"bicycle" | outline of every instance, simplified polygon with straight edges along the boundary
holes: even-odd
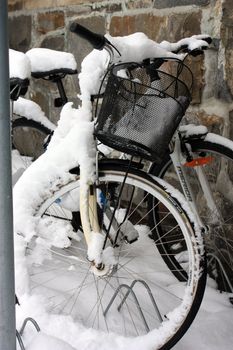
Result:
[[[205,126],[190,124],[179,127],[173,137],[162,162],[150,164],[149,173],[166,179],[166,181],[170,182],[177,188],[181,190],[200,224],[204,233],[205,245],[207,251],[208,267],[208,273],[211,278],[214,279],[219,290],[233,293],[233,242],[231,233],[232,219],[230,214],[232,206],[231,182],[231,173],[233,152],[233,142],[223,137],[209,132]],[[165,262],[172,268],[174,263],[169,256],[171,249],[169,242],[169,236],[165,240],[161,240],[160,250],[164,257]],[[168,47],[171,51],[176,49],[176,44],[171,44],[164,41],[163,46]],[[180,274],[176,274],[176,278],[182,278]],[[227,186],[226,191],[223,185]]]
[[[202,130],[196,126],[180,127],[180,129],[174,138],[172,147],[165,157],[161,164],[153,164],[149,170],[149,172],[157,176],[164,178],[183,191],[187,201],[198,219],[203,230],[208,261],[208,273],[216,282],[219,290],[233,293],[233,249],[231,233],[232,222],[231,209],[232,205],[230,172],[233,153],[233,143],[220,136],[209,133],[207,129],[203,127]],[[165,239],[161,238],[161,244],[159,248],[167,265],[171,267],[173,264],[172,257],[168,255],[171,248],[169,241],[169,236]],[[182,278],[178,273],[175,277]]]
[[[27,167],[44,152],[46,145],[54,130],[55,126],[45,115],[38,104],[22,97],[26,94],[29,86],[31,77],[38,79],[46,79],[57,85],[59,96],[54,101],[55,107],[63,106],[67,101],[67,97],[63,85],[62,80],[66,75],[77,74],[76,63],[72,54],[45,49],[39,49],[31,49],[25,54],[10,49],[10,70],[11,74],[10,81],[11,116],[12,126],[12,145],[13,171],[16,172],[14,182],[16,182],[18,178]],[[53,61],[47,62],[48,58],[48,52],[57,58]],[[35,64],[35,60],[40,62],[39,68]]]
[[[160,139],[159,135],[156,135],[157,145],[157,152],[159,148],[160,160],[159,158],[149,166],[149,173],[164,179],[180,190],[184,195],[192,211],[198,220],[204,234],[205,246],[207,251],[208,267],[208,273],[210,277],[216,281],[216,285],[219,290],[233,293],[233,238],[231,234],[232,223],[231,212],[233,199],[231,191],[231,177],[233,153],[233,142],[223,137],[209,132],[205,126],[189,125],[183,125],[174,132],[171,128],[171,133],[166,136],[170,141],[172,132],[174,134],[169,146],[165,152],[164,141]],[[161,241],[158,248],[168,267],[173,271],[175,265],[178,269],[177,260],[173,259],[174,249],[174,245],[170,241],[174,242],[174,237],[168,235],[164,238],[161,237],[161,233],[158,232],[157,239]],[[162,46],[174,52],[178,52],[188,48],[184,40],[179,47],[174,43],[163,42]],[[183,280],[182,267],[178,273],[174,270],[174,274],[178,279]],[[177,245],[177,254],[181,254],[182,250],[182,245]],[[202,53],[195,50],[193,55],[198,55]],[[224,186],[224,181],[227,181],[227,191]],[[164,132],[161,137],[164,139]],[[162,120],[157,123],[162,124]]]
[[[10,76],[10,89],[11,111],[11,122],[12,130],[11,128],[12,142],[12,164],[14,176],[13,182],[16,182],[18,178],[29,165],[34,160],[43,152],[43,144],[46,137],[50,134],[54,127],[54,126],[45,116],[39,106],[31,101],[19,97],[26,94],[29,84],[30,75],[31,75],[30,63],[25,54],[13,50],[9,50]]]
[[[66,169],[62,178],[62,166],[57,176],[53,175],[53,180],[47,175],[42,186],[47,182],[48,187],[38,190],[38,203],[28,203],[29,212],[20,204],[20,194],[26,189],[19,187],[44,165],[51,162],[53,138],[48,149],[25,173],[15,187],[15,207],[17,232],[25,236],[26,240],[32,242],[26,247],[27,257],[30,264],[31,289],[46,293],[49,302],[48,309],[52,312],[70,313],[75,317],[82,320],[86,326],[131,337],[149,333],[146,337],[136,337],[136,342],[145,341],[156,349],[169,349],[178,341],[189,327],[197,312],[204,293],[206,277],[205,255],[201,231],[185,201],[178,192],[161,180],[157,180],[142,170],[139,162],[115,159],[97,162],[96,176],[94,167],[95,153],[92,149],[88,167],[83,168],[86,158],[80,164],[80,168]],[[190,71],[175,54],[171,59],[168,55],[165,59],[160,59],[174,66],[174,76],[158,68],[156,59],[146,59],[140,63],[117,64],[109,65],[107,79],[106,92],[98,118],[98,127],[94,133],[100,140],[110,135],[104,120],[115,126],[119,133],[122,129],[121,120],[115,120],[112,124],[106,111],[113,111],[113,104],[109,110],[109,97],[116,107],[114,111],[118,111],[117,117],[123,117],[127,122],[127,112],[134,112],[141,103],[144,110],[143,98],[161,99],[161,104],[171,103],[171,99],[176,105],[174,129],[182,117],[190,99],[189,89],[180,78],[183,70],[190,75]],[[163,262],[163,257],[157,249],[157,231],[164,230],[163,221],[169,218],[169,228],[165,234],[178,233],[185,251],[185,259],[182,264],[177,253],[173,254],[185,276],[184,281],[179,281]],[[141,141],[122,143],[121,137],[114,130],[117,142],[113,148],[147,159],[153,159],[156,153],[154,148],[145,147]],[[113,50],[119,51],[104,37],[93,33],[75,23],[71,29],[91,42],[96,49],[107,49],[110,64],[114,58]],[[28,231],[24,228],[28,212],[32,215],[34,220]],[[89,112],[90,102],[85,94],[82,101]],[[24,216],[23,224],[17,222],[19,210]],[[119,99],[130,103],[122,111]],[[92,135],[93,123],[86,120],[91,129],[84,135]],[[58,284],[58,270],[61,270],[62,278]],[[89,138],[87,147],[93,144],[93,140]],[[200,40],[199,46],[208,44]],[[155,211],[158,215],[155,224],[154,217]],[[145,290],[150,301],[145,300]],[[95,288],[88,288],[90,284],[94,284]],[[38,237],[32,240],[34,233]],[[130,72],[129,77],[124,74]],[[153,263],[151,255],[155,258]]]

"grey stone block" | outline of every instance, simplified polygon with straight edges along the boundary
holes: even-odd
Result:
[[[31,40],[32,23],[32,19],[31,16],[27,16],[23,15],[22,16],[14,17],[10,17],[9,20],[9,47],[16,50],[20,51],[25,52],[30,48]]]
[[[164,8],[168,8],[180,6],[194,5],[199,6],[205,6],[209,4],[211,2],[208,0],[155,0],[154,3],[154,7],[159,9]]]

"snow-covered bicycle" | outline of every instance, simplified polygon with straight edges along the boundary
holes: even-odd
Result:
[[[181,127],[173,139],[171,147],[160,164],[153,164],[150,169],[150,173],[163,178],[170,183],[182,190],[190,207],[195,214],[203,230],[208,261],[208,273],[216,282],[219,290],[233,293],[233,268],[232,205],[233,201],[232,190],[232,178],[233,142],[222,137],[211,133],[203,126],[188,125]],[[172,269],[176,263],[173,259],[171,252],[173,248],[170,242],[171,238],[169,235],[165,238],[157,236],[161,243],[158,248],[168,266]],[[182,279],[182,272],[180,269],[179,273],[174,272],[177,278]],[[181,246],[177,248],[177,253],[182,251]]]
[[[16,285],[19,298],[25,291],[43,295],[43,300],[49,313],[69,314],[86,326],[99,330],[103,344],[114,331],[116,337],[114,341],[145,349],[169,349],[183,336],[193,320],[199,308],[205,288],[206,272],[206,262],[202,234],[202,228],[193,212],[182,195],[167,183],[146,173],[136,159],[141,158],[153,161],[165,154],[169,143],[191,99],[189,82],[192,73],[182,60],[185,55],[177,55],[162,48],[141,33],[122,38],[109,38],[93,33],[75,23],[71,27],[73,32],[84,37],[97,49],[84,60],[80,80],[82,106],[76,111],[68,104],[63,109],[60,121],[46,152],[27,169],[14,188],[15,229],[16,233]],[[137,158],[129,160],[111,159],[97,159],[96,143],[92,133],[97,139],[114,148]],[[209,47],[205,36],[188,39],[177,44],[178,48],[184,47],[199,50]],[[97,125],[94,129],[91,96],[97,88],[105,91],[102,103],[97,113]],[[159,247],[164,245],[165,238],[170,250],[164,254]],[[173,267],[168,264],[166,259],[168,254],[172,257]],[[155,124],[163,128],[155,135]],[[164,136],[161,140],[161,148],[157,147],[160,134]],[[29,266],[29,281],[25,277]],[[182,272],[183,278],[176,278]]]
[[[164,106],[155,106],[156,124],[156,131],[149,131],[146,137],[156,139],[155,160],[149,167],[149,173],[163,178],[177,188],[182,191],[191,209],[202,228],[204,235],[208,261],[208,272],[211,278],[215,280],[219,290],[233,293],[233,264],[232,207],[233,199],[232,186],[233,142],[223,137],[209,132],[205,126],[188,124],[180,126],[174,134],[174,127],[166,122],[168,118],[172,119],[171,112]],[[167,265],[181,281],[185,278],[181,267],[174,256],[182,253],[182,243],[174,248],[174,234],[163,236],[163,232],[158,232],[157,239],[161,240],[158,248]],[[138,120],[146,118],[150,124],[150,114],[139,109],[134,111],[137,117],[137,121],[128,121],[129,128],[123,133],[124,137],[134,138]],[[161,46],[174,52],[187,49],[187,44],[183,40],[179,45],[166,42],[162,42]],[[167,73],[171,72],[171,67],[166,64],[165,69]],[[111,140],[105,138],[103,142],[111,145]],[[199,55],[202,51],[194,50],[192,54]],[[175,106],[170,105],[173,110],[175,114]],[[207,42],[211,42],[211,38],[206,38]],[[141,139],[146,136],[141,133]],[[156,64],[161,65],[159,59]],[[135,130],[129,135],[131,129]],[[171,142],[167,148],[169,139]],[[111,125],[109,129],[111,135]],[[157,213],[155,212],[155,222]],[[176,240],[180,240],[177,235]]]
[[[12,133],[12,146],[13,150],[12,155],[13,160],[12,163],[15,182],[25,169],[44,152],[46,143],[49,137],[56,127],[45,115],[39,105],[31,100],[23,98],[27,91],[29,86],[31,77],[38,79],[46,79],[57,86],[59,97],[55,98],[54,103],[55,107],[63,106],[67,102],[67,98],[63,84],[63,79],[67,75],[77,74],[76,63],[73,54],[40,48],[29,50],[26,54],[10,49],[9,52],[10,74],[10,86]]]
[[[31,75],[31,69],[29,60],[25,54],[13,50],[9,50],[10,76],[10,94],[11,104],[12,146],[12,162],[13,174],[18,178],[23,171],[27,168],[30,163],[43,153],[43,144],[45,139],[51,132],[54,128],[54,126],[46,117],[39,106],[35,103],[21,97],[26,94],[28,88]]]

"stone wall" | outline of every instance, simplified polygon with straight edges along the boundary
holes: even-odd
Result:
[[[71,22],[76,21],[99,33],[110,32],[111,35],[125,35],[138,31],[143,31],[151,38],[159,42],[163,40],[176,41],[184,37],[206,32],[213,37],[213,44],[203,57],[199,57],[192,64],[195,80],[195,86],[192,105],[189,109],[188,116],[189,120],[194,121],[198,119],[201,123],[206,124],[209,128],[227,136],[233,136],[233,107],[232,103],[233,89],[232,69],[233,61],[233,17],[232,0],[112,0],[106,1],[96,0],[8,0],[9,6],[9,21],[10,47],[24,52],[33,47],[43,47],[71,52],[75,55],[80,69],[80,62],[91,49],[88,43],[70,33],[68,29]],[[31,98],[38,102],[54,122],[58,119],[59,111],[53,107],[53,98],[57,96],[57,92],[49,82],[32,81],[30,93]],[[66,78],[66,86],[69,98],[75,101],[78,88],[77,78]]]

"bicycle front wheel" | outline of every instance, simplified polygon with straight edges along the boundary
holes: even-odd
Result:
[[[113,332],[119,335],[132,338],[149,333],[147,337],[143,337],[143,348],[164,349],[169,349],[179,340],[189,327],[199,308],[205,287],[205,261],[201,236],[194,229],[189,219],[177,200],[148,175],[137,170],[130,170],[125,179],[125,168],[120,161],[116,166],[100,165],[99,173],[98,198],[98,217],[103,234],[108,236],[103,254],[106,260],[111,262],[111,267],[105,275],[99,275],[93,272],[92,264],[87,260],[87,249],[80,222],[74,223],[74,211],[76,219],[79,207],[79,174],[77,174],[77,180],[61,188],[45,201],[38,210],[38,239],[31,243],[27,250],[30,267],[31,287],[33,293],[41,293],[48,300],[48,311],[55,313],[70,314],[86,326],[105,332]],[[170,224],[165,235],[180,230],[179,242],[173,241],[174,246],[182,243],[183,253],[176,256],[186,273],[187,279],[183,282],[178,281],[167,267],[157,249],[159,244],[155,232],[161,222],[152,223],[151,210],[152,202],[153,209],[159,211],[164,219],[169,219]],[[70,240],[64,239],[64,230],[69,231]],[[40,249],[40,241],[50,240],[50,244],[43,243]],[[79,229],[75,240],[74,227]],[[50,246],[46,254],[44,248]],[[114,251],[114,258],[110,257]]]
[[[205,244],[207,252],[208,262],[208,274],[216,281],[218,289],[233,293],[233,214],[233,143],[220,136],[209,133],[205,139],[193,140],[191,139],[186,142],[191,146],[194,158],[204,158],[210,161],[202,167],[208,181],[218,212],[219,219],[216,224],[216,213],[212,212],[208,205],[208,198],[205,197],[195,172],[194,168],[186,168],[186,170],[203,223],[208,226],[208,232],[205,236]],[[169,155],[166,156],[162,164],[159,165],[153,164],[149,172],[162,178],[181,190],[180,184]],[[160,251],[166,263],[171,270],[175,262],[170,254],[171,247],[167,239],[161,239]],[[174,273],[178,279],[182,279],[182,275],[176,271]],[[161,233],[157,230],[158,239]]]

